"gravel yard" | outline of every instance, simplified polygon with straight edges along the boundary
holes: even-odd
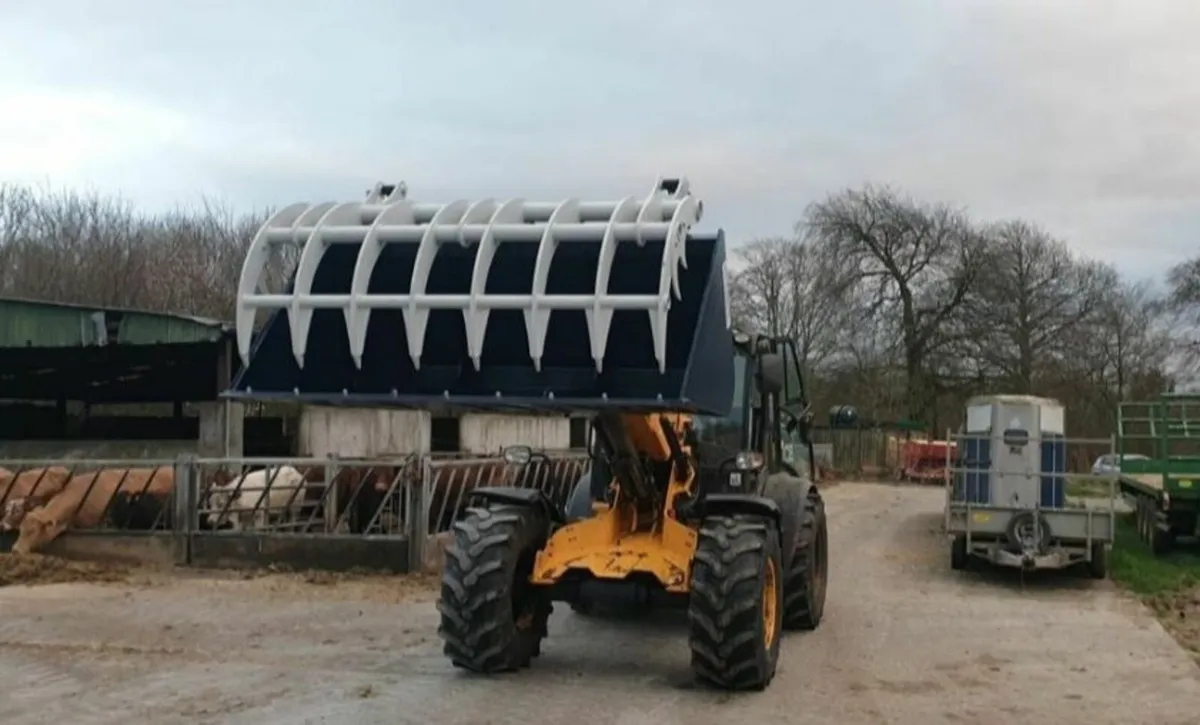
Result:
[[[1194,725],[1200,710],[1200,670],[1143,606],[1106,583],[1072,576],[1039,577],[951,572],[940,528],[941,489],[846,483],[826,490],[831,534],[831,579],[824,623],[817,632],[788,636],[775,682],[765,693],[736,696],[695,687],[689,673],[685,630],[679,616],[660,615],[637,621],[591,621],[558,606],[542,656],[529,671],[493,678],[468,677],[448,666],[436,635],[435,582],[426,578],[275,574],[161,573],[55,562],[0,561],[0,719],[5,725],[218,723],[258,725],[406,723],[471,724],[578,722],[583,712],[595,723],[721,723],[764,720],[824,723],[980,723],[1023,722]]]

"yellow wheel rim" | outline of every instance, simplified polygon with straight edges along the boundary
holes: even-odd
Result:
[[[764,642],[768,650],[773,644],[776,636],[778,612],[777,603],[778,599],[777,592],[778,581],[777,572],[777,565],[775,561],[768,559],[764,580],[763,593],[763,612]]]

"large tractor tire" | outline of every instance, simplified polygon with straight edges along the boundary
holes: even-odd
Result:
[[[441,616],[439,634],[444,641],[444,652],[455,666],[485,674],[509,671],[528,666],[532,658],[538,656],[551,608],[550,601],[529,582],[536,553],[546,543],[547,527],[543,512],[526,506],[492,505],[486,508],[471,508],[453,527],[454,538],[446,553],[440,599],[437,606]]]
[[[828,571],[828,536],[824,505],[816,486],[809,489],[802,517],[797,545],[784,585],[783,626],[789,630],[814,630],[820,623],[825,605]]]
[[[778,529],[766,518],[749,516],[721,516],[705,519],[700,528],[694,557],[688,613],[692,669],[698,678],[718,687],[733,690],[761,690],[769,684],[776,670],[783,627],[783,572]]]

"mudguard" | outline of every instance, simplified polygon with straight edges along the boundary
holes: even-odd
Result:
[[[482,487],[473,490],[470,494],[470,499],[476,499],[492,503],[502,503],[514,505],[534,507],[544,511],[548,521],[554,524],[560,524],[564,522],[562,513],[545,494],[542,490],[533,488],[499,487]]]
[[[736,494],[722,493],[705,495],[699,502],[695,509],[695,513],[702,518],[726,515],[743,514],[764,516],[779,524],[781,520],[781,509],[777,502],[765,496],[750,494]]]
[[[794,475],[786,469],[769,475],[763,486],[762,495],[775,503],[779,510],[779,523],[782,552],[785,566],[790,567],[793,554],[799,539],[800,531],[809,491],[813,484],[811,480],[801,475]]]

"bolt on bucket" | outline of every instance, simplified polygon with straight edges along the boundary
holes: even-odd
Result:
[[[646,198],[599,201],[532,202],[521,199],[431,204],[409,201],[404,186],[378,185],[364,202],[296,204],[277,212],[254,237],[242,270],[237,301],[237,343],[243,365],[229,398],[284,399],[330,404],[589,410],[605,408],[680,410],[727,415],[732,401],[733,356],[723,234],[692,235],[703,208],[684,179],[661,179]],[[280,295],[260,291],[272,249],[282,244],[300,248],[299,261],[288,289]],[[265,327],[255,335],[254,320],[259,308],[273,311]]]

